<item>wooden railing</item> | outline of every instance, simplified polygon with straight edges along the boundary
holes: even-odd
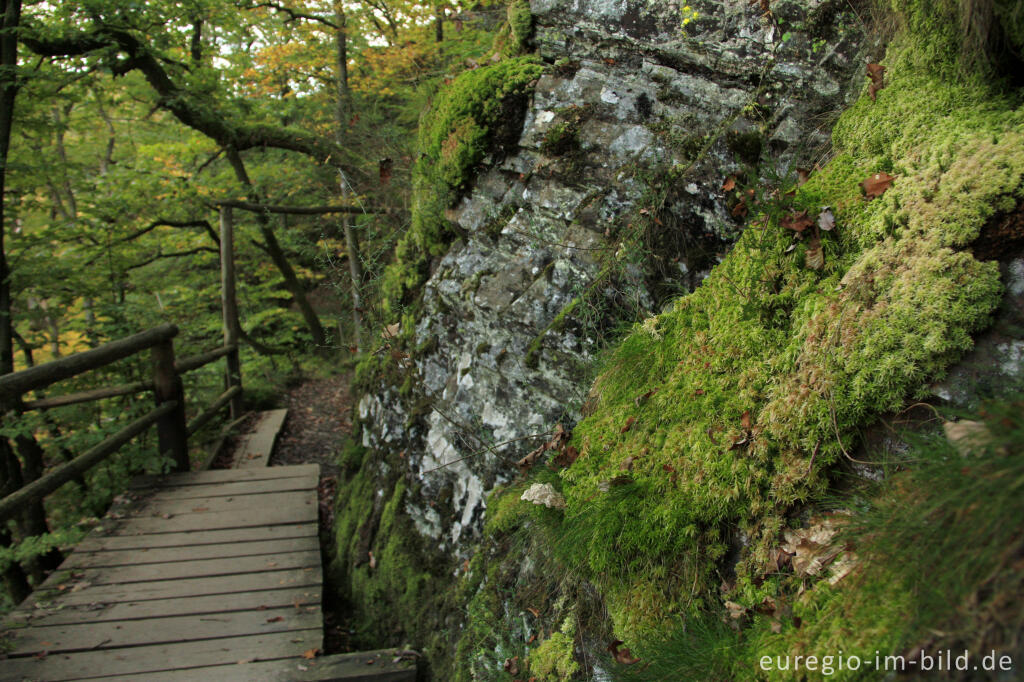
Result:
[[[165,324],[132,336],[21,371],[0,376],[0,414],[18,413],[29,410],[42,410],[112,397],[153,392],[156,404],[152,410],[80,455],[23,486],[0,500],[0,522],[7,520],[32,503],[37,502],[107,458],[132,439],[155,424],[157,430],[159,453],[171,455],[176,471],[187,471],[190,467],[188,439],[226,406],[230,406],[231,417],[236,420],[242,413],[242,393],[237,344],[227,332],[225,345],[214,350],[176,362],[173,341],[178,332],[177,326]],[[146,350],[151,350],[152,378],[147,381],[25,401],[21,398],[28,392],[43,389],[52,384],[108,365]],[[226,390],[208,408],[186,423],[184,394],[181,375],[215,361],[226,357]]]

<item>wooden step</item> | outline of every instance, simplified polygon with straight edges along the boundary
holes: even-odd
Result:
[[[256,423],[251,432],[239,438],[234,457],[233,468],[239,469],[260,468],[267,466],[272,452],[287,415],[287,409],[278,409],[259,413]]]

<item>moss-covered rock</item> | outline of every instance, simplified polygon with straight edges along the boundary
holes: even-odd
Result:
[[[408,302],[428,275],[430,262],[445,253],[455,234],[444,213],[473,179],[477,166],[487,155],[515,143],[521,126],[531,85],[544,70],[536,58],[527,56],[505,60],[460,74],[438,97],[421,121],[417,145],[420,155],[413,172],[413,202],[410,228],[397,244],[394,263],[387,268],[381,285],[383,313],[394,316]]]
[[[789,509],[827,494],[831,469],[855,443],[858,427],[916,395],[972,345],[971,335],[985,326],[1002,293],[996,263],[977,261],[967,249],[996,211],[1016,204],[1024,192],[1024,117],[1015,99],[993,93],[983,81],[949,78],[951,70],[934,68],[936,58],[949,65],[957,32],[908,33],[886,56],[888,85],[874,101],[865,96],[839,120],[834,132],[835,158],[796,192],[793,207],[782,211],[766,202],[736,246],[699,289],[665,313],[635,328],[608,360],[591,393],[597,408],[574,432],[581,458],[561,476],[568,506],[560,543],[573,565],[583,566],[604,591],[619,636],[641,642],[670,626],[678,615],[720,608],[720,576],[737,572],[733,598],[750,607],[777,588],[766,569]],[[827,205],[836,217],[836,230],[820,233],[821,268],[814,238],[797,239],[780,221],[788,211],[808,210],[814,217]],[[897,178],[880,199],[862,197],[860,182],[881,171]]]

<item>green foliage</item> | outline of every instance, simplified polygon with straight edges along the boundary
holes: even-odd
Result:
[[[559,631],[553,633],[543,641],[529,655],[530,672],[539,680],[545,682],[556,682],[569,679],[579,671],[579,663],[575,660],[574,650],[575,628],[572,619],[566,619]]]

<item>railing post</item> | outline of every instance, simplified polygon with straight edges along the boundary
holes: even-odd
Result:
[[[241,377],[238,344],[238,315],[235,286],[235,277],[233,251],[233,216],[231,207],[223,206],[219,208],[220,228],[221,290],[224,337],[224,345],[234,347],[226,356],[225,388],[229,389],[235,386],[241,387]],[[230,400],[230,417],[233,421],[241,416],[243,409],[242,395],[240,391]]]
[[[169,339],[156,344],[152,349],[154,391],[157,407],[171,400],[177,403],[173,410],[159,418],[157,425],[159,450],[162,454],[169,451],[174,461],[176,471],[188,471],[190,467],[182,381],[175,368],[173,341]]]

